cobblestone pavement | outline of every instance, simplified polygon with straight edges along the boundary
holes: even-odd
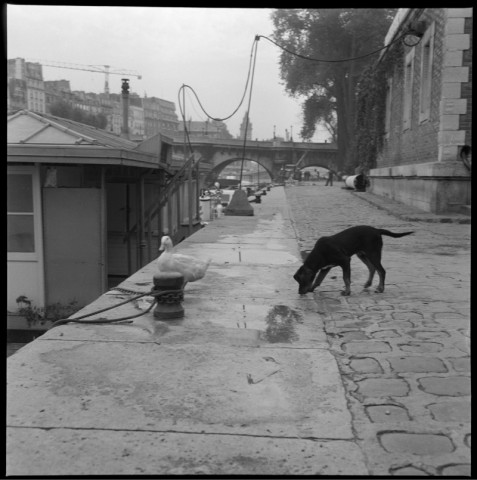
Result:
[[[354,256],[351,263],[351,296],[340,296],[343,285],[341,269],[335,268],[314,293],[318,313],[325,318],[325,328],[330,348],[338,363],[352,416],[356,440],[364,452],[370,475],[425,475],[470,476],[470,420],[470,224],[405,221],[374,206],[340,186],[327,187],[321,185],[287,186],[286,193],[301,251],[310,251],[318,237],[333,234],[353,225],[365,224],[398,232],[414,230],[416,234],[401,238],[383,237],[383,265],[387,272],[385,293],[376,294],[373,287],[365,291],[362,286],[367,278],[367,268]]]

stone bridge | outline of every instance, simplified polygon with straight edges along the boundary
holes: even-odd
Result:
[[[337,169],[337,146],[333,143],[318,143],[271,140],[265,141],[247,140],[245,147],[245,155],[243,155],[244,149],[244,139],[223,139],[191,138],[190,142],[194,151],[201,155],[201,171],[208,170],[207,179],[212,180],[218,177],[219,173],[229,164],[242,160],[242,156],[247,160],[256,162],[264,168],[273,180],[280,178],[280,170],[294,166],[301,168],[312,166]],[[174,151],[180,156],[183,152],[183,145],[178,138],[174,140]]]

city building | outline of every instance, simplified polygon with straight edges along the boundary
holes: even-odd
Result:
[[[27,107],[27,87],[26,80],[24,80],[12,77],[9,77],[7,81],[7,111],[10,112],[19,110]]]
[[[32,111],[42,113],[46,113],[46,101],[42,70],[42,65],[38,63],[27,62],[21,58],[9,59],[7,63],[8,91],[8,100],[7,102],[8,108],[26,108]],[[26,102],[23,106],[18,107],[20,102]],[[17,80],[12,82],[12,87],[10,88],[10,80]]]
[[[106,117],[104,129],[117,135],[122,135],[123,121],[123,107],[121,94],[97,93],[78,91],[72,91],[69,80],[61,80],[43,81],[42,70],[42,65],[38,63],[27,62],[22,58],[8,60],[7,105],[9,113],[24,109],[40,113],[53,113],[52,110],[65,113],[68,106],[75,110],[79,110],[85,115]],[[174,102],[154,97],[141,98],[138,94],[131,93],[129,97],[128,116],[129,137],[137,142],[161,133],[172,136],[177,133],[179,124]]]
[[[8,60],[7,106],[9,113],[24,109],[40,113],[50,113],[59,116],[68,114],[78,119],[75,111],[80,110],[84,115],[79,115],[83,120],[85,115],[93,117],[104,116],[104,129],[119,136],[123,134],[123,116],[124,112],[122,95],[118,93],[97,93],[72,90],[68,79],[43,81],[42,64],[29,62],[21,58]],[[135,93],[130,93],[128,108],[128,137],[137,142],[153,137],[159,133],[172,137],[183,136],[184,128],[176,113],[176,107],[174,102],[155,97],[141,97]],[[218,139],[233,139],[224,122],[215,120],[197,121],[188,120],[187,129],[190,135]],[[250,123],[246,138],[251,139],[252,132]],[[241,135],[246,127],[243,123]]]
[[[145,131],[145,127],[144,110],[142,104],[142,98],[140,98],[138,94],[132,93],[129,96],[128,121],[128,127],[129,137],[131,140],[140,141],[144,140],[146,138]]]
[[[145,96],[142,100],[142,104],[144,111],[145,135],[148,138],[153,136],[160,132],[164,134],[174,136],[178,131],[178,127],[179,121],[175,109],[175,104],[173,102],[155,97],[149,97]]]
[[[44,81],[45,92],[46,108],[46,113],[51,113],[51,108],[61,103],[72,104],[73,100],[73,94],[71,90],[70,83],[68,80],[56,80],[52,81]]]
[[[132,92],[129,96],[128,105],[128,135],[130,139],[137,141],[141,141],[148,137],[145,134],[145,124],[144,111],[142,107],[142,99],[136,94]],[[123,106],[123,99],[121,94],[110,94],[111,110],[111,114],[108,120],[107,130],[116,134],[117,135],[122,135],[123,131],[123,115],[124,111]]]
[[[186,122],[186,128],[190,137],[205,137],[213,139],[232,139],[233,137],[228,130],[226,125],[223,121],[211,120],[207,119],[206,121],[194,121],[190,119]],[[182,121],[178,125],[178,129],[177,133],[180,137],[184,132],[184,125]]]

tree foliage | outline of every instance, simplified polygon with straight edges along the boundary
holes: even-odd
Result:
[[[357,106],[354,148],[357,154],[357,164],[365,171],[376,167],[376,161],[379,154],[382,150],[385,133],[385,127],[387,80],[389,74],[403,68],[402,60],[404,56],[403,44],[399,42],[389,49],[381,61],[368,67],[361,76],[357,87],[356,100]]]
[[[102,129],[106,128],[107,124],[107,119],[105,115],[101,113],[96,115],[85,112],[83,110],[74,107],[68,103],[63,101],[57,101],[51,105],[50,110],[51,114],[59,117],[72,120],[92,126],[98,128]]]
[[[356,86],[360,75],[369,64],[376,60],[377,54],[353,61],[337,62],[337,60],[356,58],[381,48],[396,9],[351,8],[349,9],[277,9],[272,14],[274,29],[273,38],[278,44],[291,51],[303,56],[325,61],[313,61],[301,58],[282,50],[280,57],[280,72],[286,92],[291,96],[303,99],[302,108],[304,121],[301,136],[305,139],[311,139],[319,123],[326,126],[337,143],[340,161],[339,166],[350,163],[354,133],[356,104]]]

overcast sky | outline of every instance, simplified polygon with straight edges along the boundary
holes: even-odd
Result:
[[[119,7],[7,5],[7,57],[101,66],[110,65],[111,70],[133,70],[142,75],[142,79],[130,78],[131,91],[141,95],[154,96],[175,102],[178,116],[178,93],[181,85],[186,84],[194,88],[203,106],[212,117],[221,118],[229,116],[239,104],[244,91],[253,41],[256,35],[272,36],[273,26],[270,17],[272,9],[256,8]],[[278,62],[281,49],[264,39],[259,40],[250,114],[253,139],[272,139],[275,124],[277,136],[285,136],[285,130],[292,131],[294,140],[299,142],[302,123],[300,102],[286,95],[280,79]],[[43,67],[44,80],[68,79],[73,90],[84,90],[98,93],[104,91],[105,76],[100,73],[49,67]],[[187,119],[200,120],[206,119],[192,94],[187,93],[185,106]],[[231,134],[236,137],[248,103],[248,94],[238,113],[226,122]],[[110,91],[120,93],[122,75],[110,75]],[[324,141],[329,135],[321,128],[312,141]]]

